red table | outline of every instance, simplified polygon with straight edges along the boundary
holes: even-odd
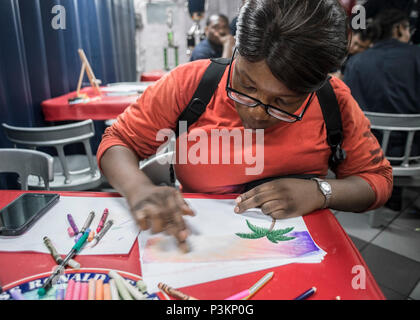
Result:
[[[110,96],[102,95],[100,100],[91,101],[87,103],[82,103],[70,105],[67,99],[76,97],[76,92],[72,92],[58,97],[43,101],[41,105],[45,121],[74,121],[91,119],[94,120],[103,120],[114,119],[126,109],[130,105],[138,100],[138,95],[122,96]],[[92,87],[86,87],[81,90],[81,93],[84,93],[91,97],[97,96]]]
[[[339,296],[344,300],[378,300],[385,299],[377,284],[360,254],[332,213],[328,210],[321,210],[303,217],[314,240],[327,254],[322,262],[317,264],[293,264],[272,268],[268,271],[274,271],[274,277],[251,299],[263,299],[267,300],[282,299],[292,299],[313,286],[317,287],[318,291],[311,299],[332,300]],[[50,254],[27,252],[0,252],[0,282],[4,287],[10,283],[32,275],[50,271],[55,264]],[[223,299],[253,285],[257,281],[266,274],[268,270],[263,270],[251,273],[183,288],[182,291],[200,299]],[[84,268],[109,268],[141,275],[137,240],[128,255],[100,256],[89,256],[83,255],[76,257]],[[361,273],[352,273],[354,266],[365,269],[366,274],[365,289],[353,289],[354,278]],[[111,193],[76,192],[59,192],[62,196],[115,197],[120,195]],[[2,208],[23,192],[21,191],[5,191],[0,191],[0,207]],[[204,198],[233,199],[237,195],[223,196],[211,196],[192,194],[185,194],[185,198]]]

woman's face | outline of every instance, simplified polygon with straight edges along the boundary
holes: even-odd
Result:
[[[265,61],[255,62],[250,62],[238,55],[235,61],[232,77],[231,85],[233,89],[259,100],[264,104],[268,104],[290,113],[294,113],[300,108],[307,98],[307,94],[303,95],[292,91],[289,89],[273,75]],[[245,129],[266,129],[283,121],[275,118],[267,113],[264,106],[248,107],[235,101],[235,106]]]

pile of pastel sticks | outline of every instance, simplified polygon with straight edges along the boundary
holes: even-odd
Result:
[[[101,279],[89,279],[88,282],[84,281],[75,281],[74,279],[70,279],[67,284],[58,284],[58,287],[56,291],[56,300],[147,300],[148,296],[146,293],[147,288],[143,281],[139,280],[134,287],[127,279],[125,279],[115,271],[112,269],[109,273],[110,280],[106,283]]]

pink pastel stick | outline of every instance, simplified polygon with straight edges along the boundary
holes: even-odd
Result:
[[[76,281],[74,287],[73,295],[72,300],[80,300],[81,287],[81,283],[80,281]]]
[[[68,283],[64,300],[72,300],[73,296],[74,287],[75,285],[75,281],[72,279],[68,281]]]
[[[250,295],[251,293],[249,289],[247,289],[234,295],[225,299],[226,300],[240,300]]]
[[[89,284],[86,282],[82,282],[81,285],[81,289],[80,300],[88,300]]]
[[[94,279],[90,279],[88,282],[88,300],[95,300],[96,286],[96,280]]]

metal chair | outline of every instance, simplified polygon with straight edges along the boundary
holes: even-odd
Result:
[[[365,114],[371,123],[371,129],[382,133],[382,137],[381,146],[385,156],[392,163],[394,182],[394,186],[407,188],[416,187],[420,187],[420,155],[412,155],[413,144],[416,133],[420,133],[420,114],[393,114],[369,112],[365,111]],[[404,150],[404,154],[400,156],[395,156],[390,154],[390,141],[392,142],[391,132],[401,132],[406,133],[407,137],[405,143]],[[381,217],[375,209],[370,216],[370,226],[375,227],[382,225]]]
[[[174,163],[176,140],[175,136],[172,136],[166,144],[162,145],[159,152],[151,157],[140,162],[139,166],[142,171],[151,179],[154,184],[158,185],[162,185],[173,186],[170,177],[170,169],[171,163]],[[180,187],[179,181],[175,178],[175,187]]]
[[[54,157],[54,179],[50,184],[51,190],[87,190],[97,188],[102,184],[103,180],[99,170],[97,166],[95,157],[92,153],[91,147],[89,141],[95,134],[94,125],[92,119],[80,122],[64,125],[48,127],[18,127],[2,124],[8,139],[16,145],[20,145],[35,149],[41,147],[53,147],[57,150],[58,157]],[[82,143],[85,150],[85,154],[79,155],[66,155],[63,147],[77,143]],[[33,189],[42,188],[35,179],[29,179],[28,185]]]
[[[43,152],[25,149],[18,149],[0,149],[0,173],[16,173],[19,175],[21,187],[22,190],[28,190],[28,177],[31,175],[37,176],[43,179],[43,184],[42,188],[49,190],[49,182],[54,179],[53,168],[53,157]]]
[[[170,151],[162,154],[158,154],[140,163],[140,168],[149,178],[155,185],[162,185],[173,186],[170,177],[170,165],[174,156],[174,152]]]

